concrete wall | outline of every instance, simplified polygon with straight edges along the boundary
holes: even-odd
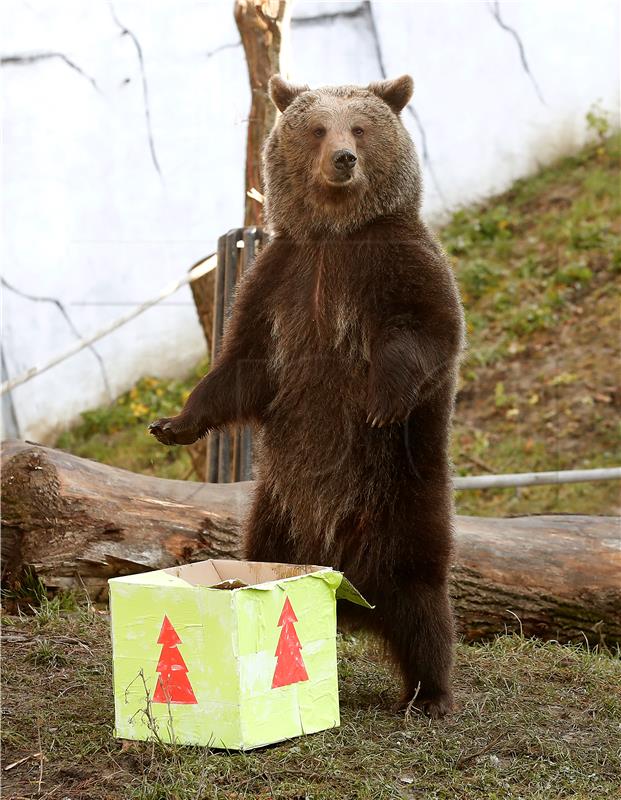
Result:
[[[44,361],[158,291],[213,249],[219,234],[240,223],[243,211],[243,164],[249,96],[245,63],[229,0],[112,0],[5,0],[1,42],[3,111],[3,368],[10,377]],[[416,82],[414,101],[403,117],[421,152],[426,180],[425,214],[435,220],[458,206],[502,190],[516,178],[586,141],[585,115],[595,100],[618,114],[619,9],[615,2],[577,0],[501,2],[298,2],[294,4],[291,78],[312,84],[368,81],[409,71]],[[86,409],[119,395],[142,374],[179,375],[204,354],[204,344],[188,288],[98,343],[15,391],[2,408],[7,431],[44,441]],[[67,317],[53,300],[61,300]]]

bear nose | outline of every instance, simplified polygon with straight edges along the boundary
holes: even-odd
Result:
[[[354,153],[347,149],[340,149],[333,154],[333,163],[337,170],[352,170],[355,164],[356,164],[357,158]]]

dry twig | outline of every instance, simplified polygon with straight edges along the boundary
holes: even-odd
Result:
[[[455,765],[457,768],[461,768],[466,764],[489,751],[506,735],[504,731],[497,736],[482,748],[470,754],[460,756]]]

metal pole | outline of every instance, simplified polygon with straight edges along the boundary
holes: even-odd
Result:
[[[232,312],[236,283],[239,249],[236,244],[243,238],[243,229],[233,229],[226,234],[225,254],[224,283],[224,294],[223,298],[224,310],[224,330]],[[218,482],[231,482],[233,477],[231,472],[234,467],[234,462],[236,435],[234,431],[221,432],[219,439],[218,474]]]
[[[621,467],[609,468],[540,472],[464,477],[456,477],[453,481],[455,490],[498,488],[505,488],[529,486],[563,484],[596,481],[621,479]]]
[[[253,451],[252,432],[251,427],[247,425],[242,428],[240,442],[239,473],[238,480],[252,480],[252,455]],[[257,244],[260,248],[263,237],[262,231],[255,227],[245,229],[244,234],[243,267],[244,272],[252,268],[257,250]]]
[[[223,331],[224,307],[224,284],[226,253],[226,234],[218,238],[216,273],[214,284],[214,303],[212,345],[210,356],[210,368],[211,368],[220,349]],[[214,431],[208,435],[207,444],[207,465],[206,476],[207,482],[218,482],[218,471],[220,432]]]

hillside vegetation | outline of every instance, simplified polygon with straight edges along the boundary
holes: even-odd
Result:
[[[507,193],[474,207],[458,211],[439,233],[458,275],[467,316],[469,347],[462,367],[455,426],[453,454],[456,471],[461,475],[611,466],[621,462],[619,419],[621,393],[617,384],[619,356],[619,276],[621,272],[621,198],[619,188],[619,136],[608,137],[601,117],[592,116],[593,127],[599,131],[598,141],[529,178],[517,182]],[[111,406],[84,413],[81,424],[61,436],[56,445],[74,453],[128,469],[166,477],[191,478],[192,464],[184,448],[164,449],[145,432],[149,420],[175,413],[208,364],[204,363],[184,381],[167,382],[146,376]],[[460,492],[457,499],[459,512],[490,515],[551,512],[615,513],[620,509],[618,484],[608,482],[515,490]]]

